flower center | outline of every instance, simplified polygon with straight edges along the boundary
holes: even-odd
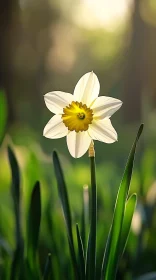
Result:
[[[75,130],[76,132],[89,130],[88,129],[90,123],[91,125],[93,118],[93,111],[84,104],[83,104],[80,102],[74,102],[74,100],[71,104],[63,109],[64,114],[62,114],[62,118],[63,122],[65,125],[71,131]]]
[[[79,113],[77,114],[78,118],[83,120],[85,118],[85,114],[81,112],[82,113]]]

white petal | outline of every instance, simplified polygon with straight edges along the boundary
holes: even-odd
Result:
[[[100,89],[100,86],[99,81],[97,77],[93,72],[89,72],[82,76],[76,85],[74,92],[74,96],[76,101],[81,102],[84,104],[87,104],[85,105],[90,106],[93,101],[98,97]]]
[[[100,120],[94,120],[92,124],[89,127],[88,133],[89,133],[92,139],[101,141],[107,143],[112,143],[116,141],[117,141],[117,134],[111,123],[111,122],[107,117],[106,119]]]
[[[108,117],[108,118],[110,117],[121,107],[122,103],[123,102],[118,99],[112,98],[110,97],[102,96],[97,98],[91,107],[92,110],[93,108],[94,117],[99,117],[101,119]]]
[[[89,136],[87,131],[80,132],[76,133],[75,131],[71,131],[67,136],[67,145],[70,153],[74,158],[78,158],[84,155],[88,149],[91,142],[91,140],[90,136]]]
[[[55,114],[62,114],[63,112],[63,108],[64,108],[70,104],[73,100],[74,99],[72,94],[64,92],[58,91],[53,91],[55,92],[50,92],[44,95],[44,97],[45,103],[48,109]]]
[[[68,134],[68,130],[67,128],[62,121],[61,115],[56,115],[52,117],[45,127],[43,133],[43,135],[47,138],[55,139],[64,137],[65,136]]]

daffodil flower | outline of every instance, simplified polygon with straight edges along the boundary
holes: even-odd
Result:
[[[114,98],[103,96],[98,97],[100,89],[99,81],[97,77],[93,72],[89,72],[82,76],[76,85],[75,89],[73,94],[68,93],[59,91],[50,92],[44,95],[45,103],[47,107],[51,112],[55,114],[50,120],[44,128],[43,135],[48,138],[54,139],[61,138],[65,136],[67,137],[67,145],[70,153],[74,158],[78,158],[84,155],[88,149],[92,140],[98,140],[107,143],[112,143],[117,141],[117,134],[111,123],[110,118],[117,110],[121,107],[122,103],[120,100]]]

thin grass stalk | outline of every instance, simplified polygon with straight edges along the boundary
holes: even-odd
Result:
[[[84,185],[83,188],[83,201],[82,218],[82,223],[81,234],[84,250],[85,252],[86,250],[87,238],[87,234],[89,222],[89,196],[88,185]]]

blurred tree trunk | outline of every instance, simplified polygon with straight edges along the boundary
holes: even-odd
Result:
[[[141,121],[142,111],[141,105],[142,99],[142,95],[144,87],[145,82],[144,77],[144,69],[145,65],[144,60],[144,44],[146,41],[145,35],[146,33],[145,31],[146,27],[140,15],[140,4],[142,0],[134,0],[134,8],[132,16],[132,30],[130,46],[128,53],[126,65],[125,77],[124,92],[123,96],[124,106],[123,108],[124,112],[124,120],[126,123],[139,122]]]
[[[19,7],[18,0],[0,0],[0,88],[4,89],[7,97],[8,105],[8,112],[9,114],[8,119],[10,123],[13,122],[16,116],[15,115],[13,103],[16,102],[13,98],[12,91],[12,86],[14,73],[13,66],[13,57],[14,51],[16,47],[18,34],[19,24]]]

